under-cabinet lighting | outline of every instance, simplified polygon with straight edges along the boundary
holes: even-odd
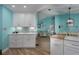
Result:
[[[22,27],[17,27],[17,30],[22,30]]]

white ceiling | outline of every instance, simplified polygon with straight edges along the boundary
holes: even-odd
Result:
[[[51,5],[45,8],[41,9],[41,11],[40,12],[44,14],[47,14],[52,15],[50,14],[55,15],[67,13],[69,12],[68,8],[71,7],[71,13],[79,13],[79,4],[69,4],[71,5],[65,4],[55,4]],[[51,11],[48,11],[48,9],[51,9]]]
[[[14,12],[21,13],[30,13],[28,12],[32,13],[33,11],[33,13],[37,11],[37,10],[43,6],[44,5],[39,4],[13,4],[14,5],[15,5],[15,8],[12,7],[12,4],[9,4],[7,5],[6,6]],[[27,6],[25,9],[24,6]]]
[[[15,4],[14,3],[15,7],[14,9],[11,4],[7,4],[9,5],[5,5],[14,12],[21,13],[33,13],[40,12],[46,14],[51,14],[55,15],[59,14],[68,13],[68,7],[69,7],[73,8],[71,9],[71,13],[79,13],[79,4],[69,4],[71,5],[67,4]],[[23,8],[24,5],[28,6],[25,8]],[[48,11],[48,9],[51,9],[51,11]]]

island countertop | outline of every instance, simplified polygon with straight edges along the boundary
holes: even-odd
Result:
[[[22,32],[18,33],[11,33],[8,35],[14,35],[17,34],[15,35],[20,34],[37,34],[37,32],[27,32],[23,33],[25,32]]]

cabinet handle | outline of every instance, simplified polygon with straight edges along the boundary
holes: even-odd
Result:
[[[72,44],[72,45],[77,46],[79,46],[79,45]]]

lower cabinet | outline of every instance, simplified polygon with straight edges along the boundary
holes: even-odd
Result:
[[[69,36],[65,38],[64,41],[64,55],[79,55],[79,37],[71,36]]]
[[[27,39],[25,35],[24,37],[23,44],[23,47],[35,47],[36,43],[36,35],[33,34],[27,35]]]
[[[79,55],[79,49],[74,48],[69,46],[65,46],[64,49],[64,55]]]
[[[50,54],[53,55],[63,55],[63,40],[59,39],[51,38],[50,41]]]
[[[73,37],[75,36],[72,37],[68,36],[67,38],[66,36],[64,40],[54,38],[50,38],[50,54],[53,55],[79,55],[79,37]]]
[[[64,43],[65,43],[64,46],[64,55],[79,55],[79,42],[77,42],[69,41],[69,42],[65,40]]]
[[[9,47],[12,48],[35,48],[36,40],[36,34],[11,34],[13,35],[9,35],[9,39],[10,37],[9,42]]]

